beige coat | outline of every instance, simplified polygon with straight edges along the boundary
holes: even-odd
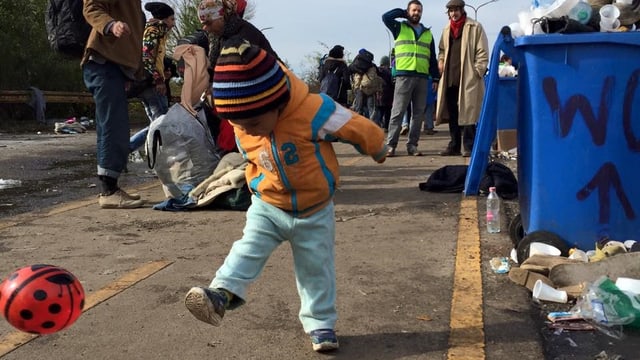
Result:
[[[471,19],[467,18],[463,29],[461,51],[461,74],[459,96],[459,126],[472,125],[478,122],[485,90],[484,76],[488,66],[488,40],[481,24]],[[439,82],[437,95],[436,124],[447,123],[449,118],[446,103],[446,73],[444,71]],[[448,23],[443,32],[439,44],[438,62],[444,62],[444,70],[447,66],[446,61],[449,52],[450,28]]]

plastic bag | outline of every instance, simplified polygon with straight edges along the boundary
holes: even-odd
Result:
[[[167,198],[181,199],[187,196],[189,192],[205,179],[212,174],[220,159],[216,151],[216,146],[206,122],[206,117],[202,109],[195,117],[180,104],[174,104],[166,114],[153,121],[150,126],[146,142],[149,165],[154,171],[163,185],[163,189]]]
[[[636,328],[640,328],[640,296],[627,293],[619,289],[612,280],[605,276],[603,276],[587,287],[584,293],[580,296],[571,312],[580,314],[581,317],[595,325],[599,330],[608,335],[617,338],[622,338],[622,327],[625,326]]]

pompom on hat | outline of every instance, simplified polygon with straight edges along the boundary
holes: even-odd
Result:
[[[275,57],[269,54],[264,50],[251,44],[245,40],[237,38],[232,38],[224,43],[215,67],[212,85],[215,108],[220,117],[232,120],[246,119],[260,115],[277,108],[289,101],[290,95],[286,76]]]
[[[174,15],[174,10],[168,5],[164,3],[160,2],[149,2],[145,4],[144,8],[152,14],[153,18],[160,20],[163,20],[173,15]]]

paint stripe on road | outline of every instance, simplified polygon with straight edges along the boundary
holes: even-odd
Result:
[[[147,263],[136,269],[128,273],[97,291],[88,295],[85,300],[85,306],[83,313],[141,281],[156,273],[173,263],[172,261],[162,260],[158,260]],[[5,355],[23,345],[40,336],[18,331],[14,331],[0,337],[0,357]]]
[[[46,216],[53,216],[73,210],[78,209],[92,205],[97,204],[97,199],[94,197],[82,200],[74,201],[69,203],[65,203],[59,206],[54,206],[50,210],[43,214],[37,214],[33,212],[30,212],[17,215],[10,218],[6,221],[0,220],[0,230],[2,230],[11,227]],[[148,190],[158,186],[160,184],[156,182],[149,182],[151,183],[144,184],[134,189],[132,192],[136,192]]]
[[[480,240],[478,221],[477,197],[462,197],[460,210],[455,268],[452,302],[451,306],[449,347],[447,359],[485,359],[485,353],[483,313],[483,297],[481,263]]]

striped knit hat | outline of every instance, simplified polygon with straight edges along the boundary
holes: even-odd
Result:
[[[224,44],[214,70],[213,85],[213,94],[216,111],[222,118],[231,119],[244,119],[261,115],[286,103],[290,97],[286,76],[275,58],[262,49],[249,43],[245,40],[232,38]]]

